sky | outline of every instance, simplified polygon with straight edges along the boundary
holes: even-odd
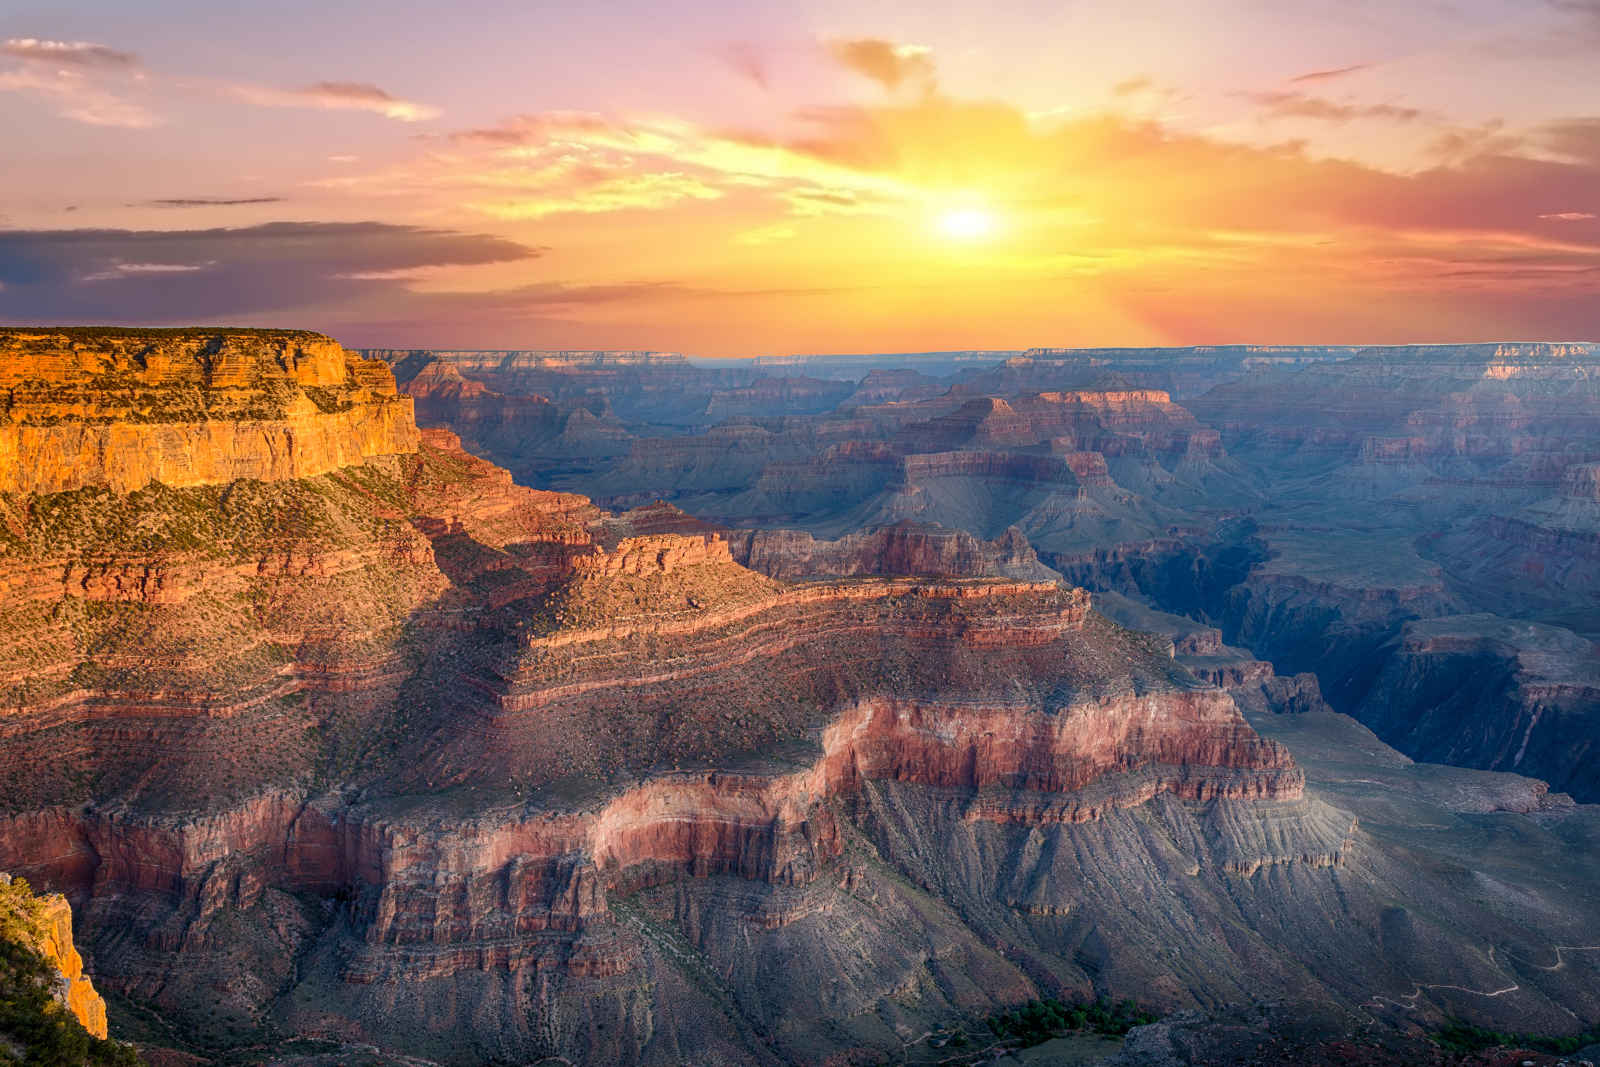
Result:
[[[924,3],[873,0],[370,3],[290,0],[229,10],[212,0],[0,0],[0,323],[229,324],[315,328],[358,347],[641,348],[715,355],[1235,343],[1388,343],[1600,337],[1600,0],[1270,0]]]

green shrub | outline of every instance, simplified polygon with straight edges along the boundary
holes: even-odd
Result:
[[[1100,998],[1092,1002],[1074,1001],[1069,1004],[1053,998],[1030,1002],[1018,1009],[993,1015],[987,1022],[990,1029],[999,1037],[1017,1040],[1025,1047],[1041,1043],[1051,1038],[1070,1031],[1087,1031],[1108,1036],[1122,1036],[1136,1026],[1155,1022],[1159,1017],[1128,999],[1114,1005]]]
[[[131,1047],[114,1041],[100,1040],[89,1034],[72,1014],[55,1001],[50,992],[57,971],[34,947],[42,935],[42,905],[23,878],[0,884],[0,1064],[33,1067],[74,1067],[78,1065],[109,1065],[113,1067],[135,1067],[142,1062]],[[20,1060],[11,1054],[12,1047],[20,1047],[24,1052]]]

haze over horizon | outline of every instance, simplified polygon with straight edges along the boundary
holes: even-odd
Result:
[[[666,10],[629,1],[593,11],[531,11],[501,3],[458,4],[450,13],[292,2],[268,11],[221,12],[182,0],[127,6],[103,0],[65,0],[0,15],[0,116],[26,150],[0,178],[0,323],[243,324],[320,329],[355,347],[667,349],[705,356],[1124,345],[1438,342],[1600,337],[1600,125],[1592,90],[1600,10],[1591,0],[1405,6],[1226,3],[1203,12],[1166,0],[1097,8],[1029,4],[699,4]]]

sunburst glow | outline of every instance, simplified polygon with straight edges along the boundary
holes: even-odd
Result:
[[[938,220],[938,231],[946,237],[963,240],[976,240],[992,235],[996,227],[995,219],[992,213],[984,209],[971,207],[951,210],[941,215]]]

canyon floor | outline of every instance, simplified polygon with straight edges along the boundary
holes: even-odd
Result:
[[[1034,1000],[1133,1002],[1161,1018],[1117,1043],[1079,1037],[1004,1054],[1025,1063],[1499,1062],[1434,1040],[1452,1023],[1544,1040],[1582,1034],[1600,1023],[1600,600],[1600,350],[1580,345],[1037,351],[696,363],[663,353],[355,352],[303,331],[0,331],[0,708],[0,868],[63,895],[113,1036],[139,1041],[152,1062],[806,1064],[975,1062],[990,1019]]]

